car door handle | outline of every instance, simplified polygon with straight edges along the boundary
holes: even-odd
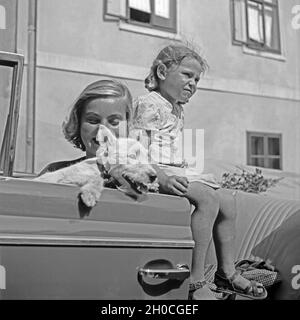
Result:
[[[188,265],[183,264],[179,264],[175,266],[177,267],[172,269],[165,268],[159,269],[155,269],[142,267],[138,268],[138,273],[143,276],[145,276],[156,279],[168,279],[179,280],[183,281],[184,280],[190,276],[190,271]]]

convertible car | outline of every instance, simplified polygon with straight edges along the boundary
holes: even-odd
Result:
[[[0,52],[0,64],[13,68],[11,101],[7,109],[6,121],[0,131],[3,135],[0,162],[0,299],[188,299],[188,280],[190,273],[193,242],[190,227],[190,206],[187,200],[179,197],[156,194],[149,194],[146,200],[138,203],[117,190],[105,188],[99,203],[89,211],[78,199],[79,188],[75,186],[40,182],[13,173],[23,62],[23,56]],[[236,197],[237,223],[236,250],[236,260],[248,258],[267,261],[276,267],[281,277],[281,282],[269,296],[270,299],[300,299],[300,175],[290,174],[284,172],[265,170],[264,175],[284,177],[277,186],[262,194],[251,194],[239,191]],[[207,159],[205,169],[220,178],[223,172],[235,172],[236,166]],[[207,264],[212,264],[216,261],[212,243],[207,259]]]

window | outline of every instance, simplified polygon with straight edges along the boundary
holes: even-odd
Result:
[[[177,0],[106,0],[105,12],[105,16],[112,17],[117,17],[124,20],[128,23],[145,27],[159,29],[165,31],[176,33],[176,14],[177,10],[176,5]]]
[[[247,132],[247,164],[249,165],[268,168],[277,169],[282,169],[282,157],[281,134],[258,133],[254,132]]]
[[[278,5],[278,0],[231,0],[232,8],[232,26],[233,44],[243,44],[250,48],[258,50],[280,53],[281,52]]]
[[[5,176],[11,176],[13,172],[13,167],[15,155],[15,151],[18,121],[22,79],[24,59],[22,55],[0,51],[0,72],[1,76],[0,89],[0,140],[1,145],[0,154],[0,169]]]
[[[0,51],[16,52],[17,32],[17,6],[18,0],[0,0]]]

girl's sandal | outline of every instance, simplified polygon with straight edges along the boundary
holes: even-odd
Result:
[[[267,296],[267,291],[264,286],[260,283],[253,280],[249,281],[250,282],[248,286],[244,289],[239,288],[238,289],[237,284],[234,283],[239,276],[241,276],[241,272],[237,269],[234,274],[229,278],[226,278],[219,275],[219,274],[215,273],[215,277],[214,282],[217,287],[217,291],[221,292],[226,293],[236,294],[242,296],[252,299],[259,300],[265,299]],[[259,292],[259,289],[262,289],[262,292]]]
[[[215,285],[209,283],[205,280],[201,280],[194,283],[190,283],[189,286],[189,291],[188,300],[195,300],[193,295],[195,291],[202,288],[207,285],[209,289],[217,299],[218,300],[230,300],[235,298],[235,294],[230,294],[221,292],[217,292],[215,288]]]
[[[189,291],[188,300],[193,300],[193,293],[197,290],[204,287],[207,283],[206,280],[199,280],[199,281],[192,283],[189,284]]]

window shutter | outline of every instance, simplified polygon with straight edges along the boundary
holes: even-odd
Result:
[[[266,2],[264,8],[265,30],[265,43],[266,47],[274,50],[280,53],[281,47],[280,39],[279,20],[278,6],[277,2],[273,1],[274,5],[275,6],[269,6]]]
[[[246,26],[246,7],[245,0],[232,0],[232,31],[233,41],[236,43],[246,43],[247,41]]]
[[[177,0],[154,0],[153,2],[153,6],[152,25],[164,29],[168,29],[172,31],[176,31],[176,23],[177,25],[176,19],[177,21],[176,12],[177,12],[176,5]]]
[[[105,0],[105,9],[104,11],[105,17],[112,17],[122,19],[126,19],[128,18],[127,13],[127,0]]]

